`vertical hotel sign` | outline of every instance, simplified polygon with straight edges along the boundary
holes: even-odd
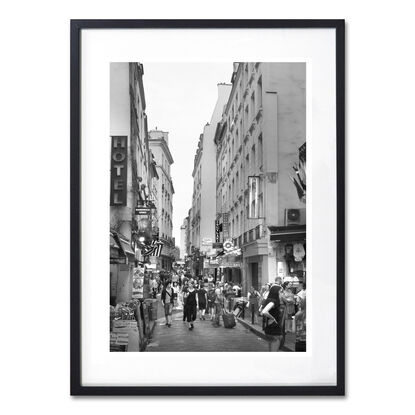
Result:
[[[249,200],[248,219],[259,219],[258,202],[259,180],[259,176],[249,176],[248,179]]]
[[[225,240],[229,238],[229,214],[227,213],[222,213],[222,225],[223,239]]]
[[[127,136],[111,136],[111,179],[110,206],[126,206],[127,194]]]

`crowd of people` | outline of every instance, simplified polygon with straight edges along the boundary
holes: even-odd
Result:
[[[242,296],[242,287],[238,283],[214,281],[213,277],[195,278],[188,274],[182,276],[175,281],[167,280],[161,290],[161,299],[165,312],[166,326],[171,328],[173,308],[183,311],[182,320],[186,322],[190,331],[194,330],[194,323],[197,319],[204,320],[211,320],[213,325],[217,327],[221,325],[220,317],[225,312],[232,312],[234,303],[233,298]],[[262,329],[269,338],[271,347],[275,350],[279,350],[281,339],[294,319],[294,326],[303,331],[306,317],[306,284],[301,282],[294,288],[291,282],[283,282],[281,278],[277,277],[274,284],[269,283],[261,287],[260,292],[251,286],[247,296],[247,307],[250,311],[252,324],[258,324],[262,318]],[[153,283],[153,288],[155,292],[161,288]]]
[[[214,282],[212,275],[205,278],[195,278],[188,274],[183,274],[178,281],[167,280],[161,292],[161,300],[164,307],[167,327],[171,327],[173,309],[179,309],[183,311],[183,322],[187,322],[189,330],[193,330],[196,319],[205,320],[211,320],[213,325],[217,327],[221,326],[220,317],[225,311],[232,312],[232,299],[235,297],[240,297],[242,293],[242,288],[240,284],[224,282]],[[158,292],[154,283],[154,292]]]

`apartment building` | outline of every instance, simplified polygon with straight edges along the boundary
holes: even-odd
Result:
[[[174,259],[174,250],[175,244],[172,236],[173,222],[173,201],[174,189],[171,174],[171,166],[174,161],[169,149],[169,141],[168,132],[155,129],[149,132],[149,146],[152,154],[153,154],[158,176],[157,187],[157,204],[158,222],[159,238],[164,244],[161,255],[158,259],[158,269],[167,270],[171,270]]]
[[[221,120],[217,126],[215,135],[216,153],[216,213],[222,229],[221,236],[222,241],[229,240],[242,250],[242,256],[234,259],[233,264],[224,269],[224,279],[242,282],[246,291],[251,285],[258,289],[267,282],[274,281],[278,271],[280,257],[277,253],[279,237],[275,237],[275,233],[281,232],[287,226],[286,219],[287,209],[300,209],[305,212],[305,205],[299,199],[291,178],[293,164],[297,162],[299,148],[306,142],[306,63],[271,63],[250,62],[246,63],[235,63],[232,78],[232,89]],[[305,240],[305,230],[297,235],[300,240]],[[290,273],[291,269],[286,268],[281,273]]]

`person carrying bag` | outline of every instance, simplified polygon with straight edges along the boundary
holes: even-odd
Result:
[[[270,290],[264,307],[260,313],[265,317],[265,322],[264,331],[267,336],[267,339],[269,343],[269,351],[279,351],[282,342],[284,337],[284,333],[285,309],[286,309],[285,305],[280,303],[280,286],[273,285]]]

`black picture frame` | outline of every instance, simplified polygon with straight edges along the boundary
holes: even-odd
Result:
[[[180,395],[184,396],[207,395],[264,395],[304,395],[341,396],[345,395],[345,20],[339,20],[71,20],[70,25],[70,177],[70,228],[71,232],[70,251],[71,268],[70,274],[71,323],[70,328],[71,339],[70,352],[70,395]],[[91,29],[267,29],[267,28],[290,29],[311,29],[325,28],[334,29],[336,34],[336,118],[337,144],[336,155],[337,171],[336,175],[337,193],[337,336],[337,384],[333,386],[167,386],[82,386],[81,379],[81,229],[81,136],[80,130],[81,120],[80,106],[81,90],[81,31]]]

